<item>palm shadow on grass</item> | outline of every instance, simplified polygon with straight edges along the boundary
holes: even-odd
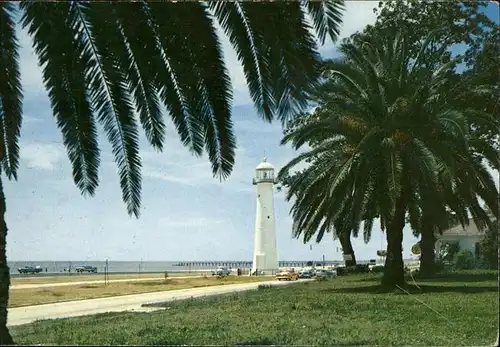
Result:
[[[275,345],[275,344],[272,339],[265,337],[267,338],[260,338],[248,340],[247,341],[234,343],[235,346],[243,346],[258,345],[262,346],[267,345]],[[163,340],[157,341],[151,344],[152,345],[157,346],[178,345],[184,345],[177,340],[175,339],[173,340]]]
[[[418,286],[411,284],[409,284],[402,288],[405,290],[395,289],[394,290],[385,288],[380,285],[375,285],[356,287],[332,288],[324,289],[320,291],[333,293],[368,294],[384,294],[390,292],[401,294],[407,294],[406,292],[413,294],[436,293],[454,292],[457,293],[475,293],[498,292],[498,286],[467,286],[463,285],[451,286],[436,286],[423,284]]]
[[[267,338],[260,338],[243,342],[239,342],[235,343],[236,346],[255,345],[273,345],[275,344],[271,339],[266,337]]]
[[[468,274],[460,273],[441,273],[437,274],[431,278],[420,278],[416,277],[418,280],[426,282],[442,282],[440,283],[449,282],[447,283],[454,282],[475,282],[494,281],[498,281],[498,273],[489,272],[487,273],[472,273]]]
[[[433,282],[448,283],[459,282],[463,283],[468,282],[473,282],[498,281],[498,272],[474,273],[455,273],[451,272],[449,273],[439,273],[431,277],[427,278],[420,277],[416,275],[411,276],[406,274],[405,279],[409,282],[413,281],[413,279],[420,282]],[[360,282],[380,282],[382,275],[380,274],[375,274],[370,277],[364,278],[357,280]]]

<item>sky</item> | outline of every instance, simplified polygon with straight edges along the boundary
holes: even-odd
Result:
[[[7,222],[9,230],[7,241],[7,256],[10,261],[79,260],[149,261],[208,260],[251,260],[253,250],[256,195],[252,180],[255,168],[265,155],[278,170],[297,154],[293,149],[279,145],[282,135],[280,122],[266,123],[257,116],[248,93],[242,69],[229,42],[224,38],[223,43],[227,65],[232,79],[234,104],[233,119],[237,141],[236,162],[231,176],[224,182],[212,177],[210,165],[206,156],[195,158],[182,145],[172,123],[167,116],[167,135],[163,153],[156,153],[148,145],[142,132],[141,147],[143,182],[141,215],[139,220],[129,216],[122,201],[116,166],[106,139],[101,135],[101,153],[100,185],[94,197],[84,198],[73,183],[70,164],[62,143],[62,137],[53,118],[48,97],[43,85],[40,68],[31,47],[31,41],[26,32],[20,29],[21,69],[24,94],[24,117],[21,138],[21,155],[18,181],[3,181],[7,203]],[[304,244],[302,240],[292,238],[292,220],[288,213],[292,204],[285,201],[285,193],[274,192],[278,254],[279,260],[320,260],[324,255],[327,260],[341,260],[340,245],[327,234],[320,243]],[[375,22],[374,8],[378,1],[349,1],[346,6],[340,38],[345,37]],[[376,250],[385,248],[385,235],[381,232],[379,223],[374,223],[371,242],[365,245],[362,238],[352,240],[357,259],[376,259]],[[417,240],[407,226],[404,230],[403,258],[410,258],[410,248]],[[325,58],[335,55],[335,47],[330,43],[319,49]]]

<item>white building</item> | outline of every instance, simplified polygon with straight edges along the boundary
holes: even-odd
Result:
[[[442,244],[447,243],[458,243],[460,250],[469,250],[475,255],[478,245],[482,238],[485,234],[485,230],[480,230],[477,226],[471,218],[469,224],[464,229],[461,224],[444,231],[442,235],[436,234],[437,241],[436,242],[436,252],[440,249]]]
[[[253,183],[256,187],[257,200],[255,226],[254,254],[253,259],[252,274],[256,271],[260,272],[263,271],[267,274],[274,274],[278,269],[278,262],[276,242],[276,234],[273,192],[275,182],[274,167],[264,158],[262,162],[256,167],[256,174]]]

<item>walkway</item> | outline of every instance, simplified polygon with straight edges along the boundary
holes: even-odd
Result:
[[[271,285],[276,286],[308,281],[304,280],[285,282],[275,281],[234,284],[206,287],[137,294],[95,299],[64,302],[14,308],[8,309],[8,326],[13,326],[25,324],[44,319],[56,319],[110,312],[133,311],[150,311],[150,308],[141,308],[142,304],[180,300],[199,297],[217,295],[258,289],[258,285]]]

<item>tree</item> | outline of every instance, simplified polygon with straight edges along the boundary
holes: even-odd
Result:
[[[456,253],[454,257],[454,265],[456,269],[464,270],[473,269],[476,267],[474,256],[470,250],[466,249],[465,250],[461,250]]]
[[[443,261],[448,262],[452,262],[456,254],[460,251],[460,247],[458,242],[447,242],[443,243],[438,251],[439,255],[439,258]]]
[[[327,192],[321,189],[315,190],[313,194],[305,194],[304,192],[312,180],[318,179],[317,175],[321,175],[321,170],[317,170],[320,166],[323,159],[319,156],[310,158],[307,162],[310,169],[314,169],[314,173],[307,169],[292,173],[288,171],[281,171],[278,179],[284,187],[288,188],[286,198],[287,202],[293,199],[296,201],[291,210],[293,216],[295,221],[300,221],[302,214],[308,212],[307,206],[315,206],[313,199],[317,199],[322,194]],[[303,237],[303,243],[309,242],[315,234],[317,243],[322,241],[325,232],[333,234],[334,239],[338,239],[341,245],[344,256],[349,255],[352,259],[344,261],[348,267],[356,265],[356,259],[354,250],[351,241],[351,234],[358,237],[358,229],[352,230],[353,226],[348,224],[348,214],[349,210],[345,209],[343,213],[329,226],[317,232],[317,226],[313,223],[308,224],[296,222],[293,226],[293,237],[298,238]],[[284,130],[284,135],[289,134],[296,130],[313,119],[322,117],[322,113],[310,112],[312,113],[301,113],[292,119]],[[319,143],[323,139],[325,134],[321,133],[317,133],[307,139],[307,145],[313,146]],[[329,212],[329,207],[323,204],[324,209],[319,209],[314,213],[318,216],[326,216]],[[367,227],[364,234],[367,243],[370,236],[370,231]]]
[[[235,50],[242,65],[252,99],[259,114],[268,122],[276,117],[285,122],[289,112],[306,106],[308,90],[318,82],[320,60],[315,37],[304,15],[308,11],[320,42],[328,36],[335,41],[341,21],[342,1],[252,3],[248,2],[178,3],[136,1],[131,3],[115,2],[38,2],[24,1],[19,5],[6,2],[0,4],[0,159],[3,172],[8,179],[17,179],[19,149],[18,143],[22,116],[22,93],[20,81],[18,43],[15,30],[16,13],[20,10],[23,25],[32,37],[35,52],[43,69],[43,80],[48,91],[52,109],[72,166],[74,182],[83,195],[92,196],[98,186],[99,150],[97,139],[97,122],[103,127],[109,141],[118,167],[123,200],[130,215],[139,216],[141,184],[141,162],[138,151],[139,124],[144,130],[149,143],[160,152],[163,148],[165,129],[161,104],[165,106],[175,125],[183,144],[198,157],[207,151],[214,176],[225,179],[233,168],[235,143],[231,119],[232,88],[215,23],[219,23]],[[5,220],[5,197],[0,189],[0,344],[11,344],[12,340],[6,327],[9,275],[5,254],[7,231]],[[136,121],[135,110],[140,117]]]
[[[434,64],[436,45],[433,41],[433,36],[429,36],[416,55],[412,54],[404,31],[387,30],[381,35],[366,37],[365,41],[344,42],[340,48],[344,62],[331,62],[324,74],[326,81],[321,88],[322,101],[315,113],[325,112],[325,116],[308,122],[283,138],[282,143],[290,143],[298,150],[316,133],[327,134],[319,144],[299,155],[283,168],[281,172],[287,172],[300,163],[315,157],[322,157],[317,180],[311,180],[306,189],[313,197],[320,188],[327,192],[312,200],[299,223],[315,225],[319,232],[327,229],[346,207],[351,211],[350,223],[357,226],[363,220],[368,224],[379,214],[382,228],[386,231],[388,248],[382,285],[391,287],[404,285],[404,269],[402,257],[402,232],[407,211],[412,227],[419,223],[422,214],[431,213],[431,209],[438,208],[444,211],[444,203],[433,206],[431,202],[441,198],[436,168],[441,165],[451,168],[467,165],[467,169],[472,166],[468,143],[468,125],[480,115],[498,127],[498,121],[484,112],[455,109],[449,99],[452,92],[444,92],[441,86],[448,83],[458,61],[452,60],[439,64]],[[317,215],[316,211],[325,204],[330,211],[327,216]]]
[[[348,41],[363,42],[368,36],[383,35],[386,31],[396,30],[404,32],[408,38],[408,51],[413,55],[417,54],[429,35],[434,34],[431,46],[427,53],[427,62],[435,66],[451,59],[451,46],[458,44],[466,45],[467,50],[462,54],[467,71],[461,73],[455,72],[448,83],[442,86],[444,93],[448,89],[456,93],[457,89],[450,86],[462,86],[466,88],[460,91],[462,98],[452,98],[456,108],[467,109],[472,107],[493,115],[498,105],[498,71],[500,71],[500,28],[481,11],[488,2],[423,2],[398,0],[379,3],[377,23],[347,39]],[[426,213],[420,210],[421,220],[412,224],[416,227],[414,234],[421,237],[422,251],[419,276],[431,276],[435,269],[435,257],[434,253],[435,235],[450,226],[442,209],[428,208]],[[479,118],[480,122],[474,122],[469,125],[470,131],[476,138],[468,140],[471,145],[476,145],[474,156],[485,159],[492,168],[498,169],[498,130],[486,124]],[[434,206],[447,202],[453,205],[457,213],[461,214],[460,222],[465,226],[468,222],[467,210],[476,205],[476,195],[467,193],[457,199],[455,195],[467,192],[468,188],[463,185],[464,179],[453,184],[462,184],[462,189],[447,192],[452,194],[440,202],[433,201]],[[477,88],[472,89],[473,93],[467,93],[473,78],[477,87],[481,84],[490,86],[477,94]],[[476,223],[481,224],[489,222],[481,212],[473,213]],[[482,199],[490,202],[497,199],[496,190],[489,190],[489,197]],[[441,171],[440,176],[441,183],[450,177]],[[456,203],[461,201],[464,205],[459,207]],[[483,146],[483,139],[487,145]],[[493,153],[487,153],[493,149]],[[483,195],[488,193],[483,191]]]
[[[499,264],[499,249],[498,236],[499,232],[498,225],[498,219],[494,223],[493,228],[489,228],[486,232],[484,236],[481,240],[479,246],[479,254],[475,254],[478,256],[480,264],[484,267],[489,269],[493,269],[498,270]]]

